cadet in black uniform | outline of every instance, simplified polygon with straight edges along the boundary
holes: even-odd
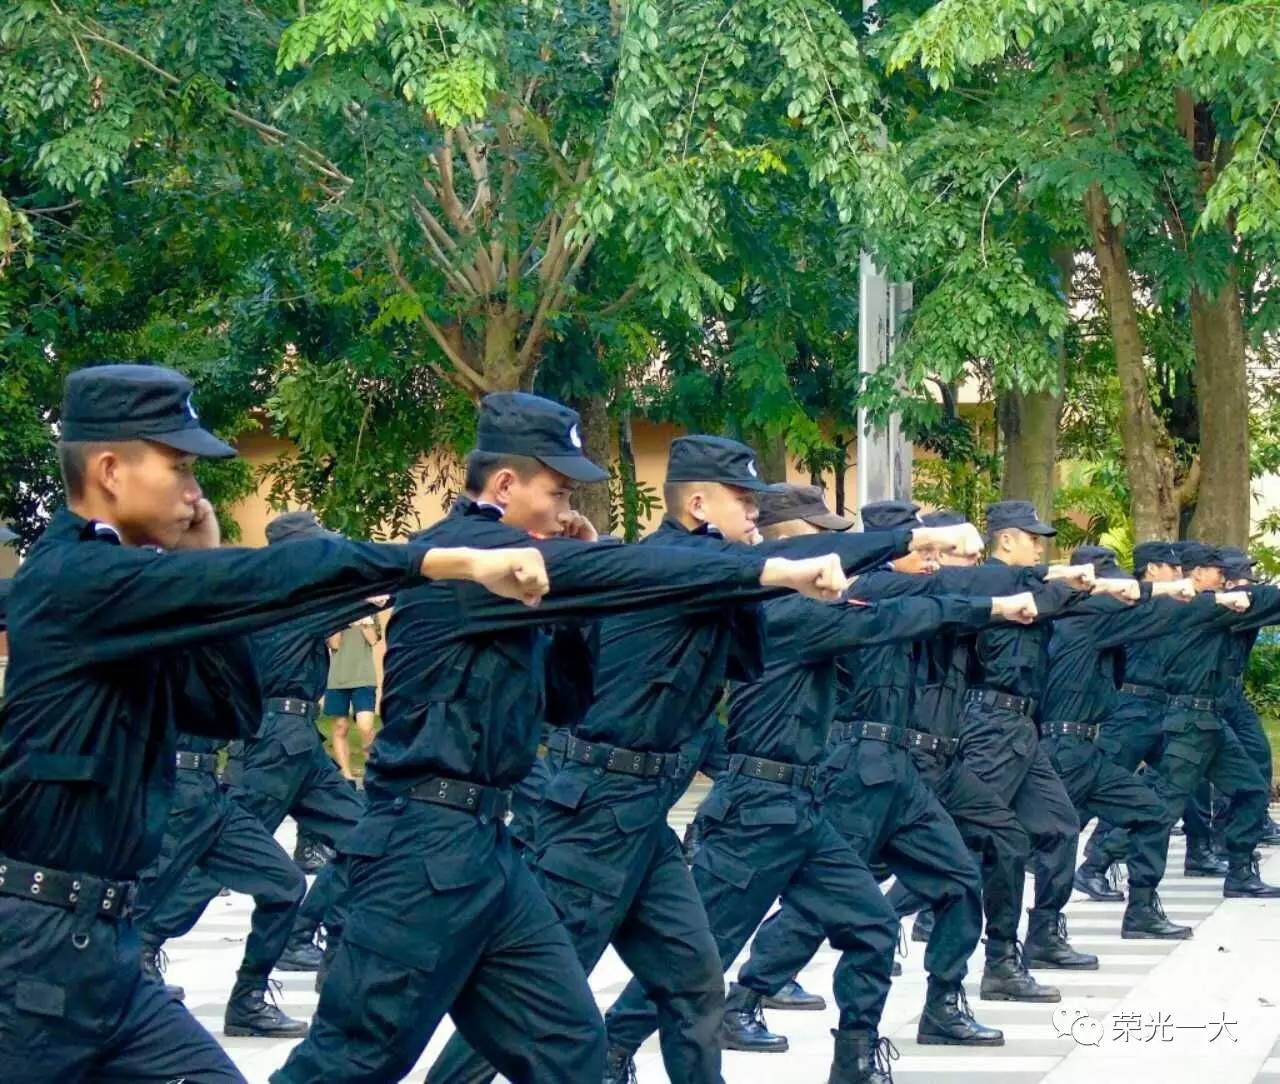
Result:
[[[730,761],[699,810],[704,834],[692,868],[724,966],[732,962],[780,893],[813,916],[842,956],[834,981],[840,1016],[830,1080],[842,1082],[882,1080],[886,1054],[877,1031],[890,976],[897,923],[864,862],[822,815],[818,795],[818,763],[824,751],[835,698],[835,659],[858,643],[908,638],[948,617],[942,604],[933,600],[898,600],[874,606],[796,606],[784,598],[765,604],[764,668],[755,665],[730,693],[725,745]],[[726,1000],[721,1042],[730,1049],[785,1050],[787,1040],[769,1033],[763,1022],[762,1000],[782,988],[794,971],[767,981],[744,968]],[[606,1015],[612,1055],[632,1055],[659,1021],[640,984],[633,980]],[[765,546],[846,545],[858,540],[868,555],[880,549],[878,564],[931,543],[934,532],[919,526],[873,535],[814,534],[766,542]],[[766,503],[776,495],[772,490],[759,498]],[[991,604],[986,600],[983,617],[990,618]]]
[[[1044,910],[1066,890],[1069,895],[1079,825],[1075,810],[1039,739],[1035,720],[1047,673],[1047,645],[1051,629],[1048,618],[1089,597],[1058,584],[1045,584],[1046,591],[1059,590],[1057,600],[1036,595],[1043,619],[1033,627],[988,630],[977,637],[976,658],[980,671],[979,684],[968,691],[960,726],[960,755],[974,771],[1004,797],[1033,839],[1039,869],[1045,874],[1035,880],[1036,909]],[[1041,521],[1029,501],[1002,501],[989,506],[987,528],[990,541],[985,569],[1005,569],[1012,574],[1039,565],[1043,552],[1043,539],[1057,533]],[[1004,998],[1003,984],[1020,966],[1017,946],[989,942],[987,967],[982,990],[983,998]],[[1063,937],[1054,944],[1055,966],[1088,964],[1088,954],[1075,953]]]
[[[1146,845],[1136,850],[1130,869],[1135,884],[1152,886],[1160,879],[1142,863],[1163,837],[1162,804],[1144,780],[1106,757],[1096,743],[1097,734],[1115,708],[1122,648],[1162,635],[1179,626],[1183,606],[1196,595],[1189,580],[1139,584],[1117,565],[1115,552],[1107,547],[1085,546],[1074,551],[1074,564],[1093,563],[1096,575],[1127,585],[1122,597],[1095,597],[1080,605],[1073,614],[1055,620],[1049,646],[1050,661],[1040,725],[1041,742],[1075,806],[1082,823],[1097,815],[1126,826],[1133,837],[1143,837]],[[1038,865],[1035,874],[1061,886],[1057,896],[1039,900],[1031,915],[1026,950],[1029,966],[1054,967],[1066,932],[1061,913],[1069,898],[1071,886]],[[1134,888],[1123,922],[1124,938],[1177,939],[1191,936],[1191,928],[1168,922],[1153,888]],[[1067,953],[1062,966],[1085,967]],[[1197,604],[1212,607],[1212,598]]]
[[[1125,647],[1119,674],[1120,685],[1114,706],[1102,723],[1096,745],[1107,757],[1130,773],[1143,764],[1152,765],[1158,761],[1164,744],[1164,718],[1169,695],[1164,688],[1166,676],[1180,647],[1181,633],[1176,629],[1166,636],[1139,641]],[[1085,848],[1086,857],[1074,877],[1074,887],[1097,901],[1122,902],[1125,895],[1110,884],[1107,875],[1110,865],[1127,854],[1127,833],[1100,819]],[[1134,575],[1145,584],[1182,579],[1181,556],[1173,543],[1146,540],[1133,548]],[[1207,828],[1197,832],[1195,818],[1187,821],[1188,836],[1184,870],[1186,876],[1224,876],[1228,866],[1214,856]]]
[[[174,777],[176,728],[219,738],[237,733],[241,720],[224,709],[227,673],[245,665],[239,636],[322,605],[389,589],[424,574],[476,576],[504,591],[527,570],[530,591],[546,587],[540,555],[523,550],[503,555],[317,541],[290,553],[220,548],[216,517],[191,473],[195,457],[235,454],[199,426],[186,377],[153,366],[107,365],[76,371],[67,380],[59,448],[69,507],[56,513],[15,577],[8,613],[12,645],[0,745],[0,1010],[6,1039],[0,1046],[0,1079],[15,1081],[227,1082],[243,1080],[214,1040],[160,984],[142,977],[139,938],[131,920],[138,874],[156,855],[166,823]]]
[[[502,825],[512,785],[527,776],[536,753],[544,711],[546,635],[537,626],[686,607],[710,595],[720,600],[709,620],[735,595],[754,600],[763,586],[800,587],[822,595],[845,584],[837,559],[766,562],[764,557],[550,537],[567,531],[594,540],[594,529],[567,510],[573,480],[599,482],[607,476],[584,456],[575,412],[539,397],[513,393],[487,396],[482,405],[476,446],[468,464],[467,493],[447,518],[418,537],[434,543],[464,540],[479,547],[530,541],[544,554],[553,588],[536,615],[491,602],[477,593],[449,586],[400,592],[389,628],[381,729],[365,771],[369,809],[347,847],[351,864],[346,926],[307,1039],[295,1050],[274,1081],[396,1080],[413,1066],[445,1012],[475,1049],[512,1082],[600,1082],[605,1062],[603,1029],[581,965],[563,925]],[[626,663],[633,687],[638,658],[633,653]],[[612,681],[610,666],[601,665],[601,681]]]
[[[957,827],[922,778],[913,756],[936,760],[945,755],[946,739],[910,728],[914,672],[913,645],[944,626],[979,628],[998,616],[1031,621],[1035,610],[1029,593],[1018,599],[981,599],[941,594],[914,604],[936,610],[937,624],[910,623],[901,636],[862,644],[838,660],[835,717],[822,767],[822,812],[868,865],[880,863],[933,907],[938,919],[925,958],[929,989],[917,1034],[921,1044],[1002,1045],[1003,1033],[976,1023],[968,1007],[961,982],[982,930],[981,875]],[[813,916],[784,897],[782,907],[762,925],[742,973],[758,977],[770,990],[796,974],[821,946],[824,932]],[[804,487],[789,487],[789,493],[768,496],[760,522],[767,536],[819,529],[826,511],[820,495]],[[898,605],[884,600],[930,582],[898,571],[876,571],[859,577],[849,592],[851,603]],[[864,531],[894,530],[918,522],[916,506],[902,502],[878,502],[860,509]],[[890,566],[936,572],[936,559],[913,554]]]
[[[1147,781],[1166,805],[1162,842],[1129,839],[1130,855],[1141,852],[1142,861],[1155,863],[1156,884],[1139,884],[1131,870],[1130,888],[1155,888],[1167,860],[1168,832],[1201,781],[1206,778],[1231,799],[1226,828],[1229,868],[1223,885],[1226,897],[1280,897],[1280,887],[1268,885],[1260,879],[1253,850],[1261,834],[1268,797],[1263,778],[1220,713],[1223,668],[1234,634],[1280,622],[1280,589],[1267,585],[1258,585],[1236,592],[1217,593],[1218,600],[1227,603],[1239,598],[1245,611],[1210,610],[1210,621],[1193,612],[1184,615],[1177,642],[1177,655],[1164,675],[1168,698],[1164,718],[1165,743],[1158,762],[1147,770]],[[1225,563],[1211,548],[1184,548],[1183,557],[1188,571],[1221,570]],[[1226,581],[1220,576],[1199,576],[1196,585],[1210,593]]]
[[[379,610],[386,601],[360,599],[331,607],[255,634],[249,643],[261,685],[261,724],[246,745],[236,778],[229,789],[230,799],[254,815],[270,834],[290,815],[328,846],[340,848],[343,838],[354,828],[364,807],[359,792],[342,775],[326,750],[315,720],[328,671],[327,635]],[[259,961],[255,969],[242,968],[227,1008],[226,1027],[231,1035],[305,1034],[305,1024],[280,1023],[264,1012],[261,992],[272,965],[286,971],[317,971],[322,961],[313,939],[331,904],[341,893],[345,866],[340,862],[324,863],[305,898],[291,909],[292,928],[286,948],[276,961]],[[206,841],[196,837],[182,855],[190,874],[163,895],[145,924],[144,939],[155,945],[183,936],[191,930],[224,883],[204,861],[191,868]],[[331,536],[307,509],[277,515],[266,527],[268,546],[290,545],[304,539]],[[340,937],[336,923],[331,936]]]
[[[610,941],[658,1002],[664,1057],[670,1077],[687,1082],[720,1080],[718,1043],[724,977],[700,902],[666,817],[696,767],[684,753],[702,744],[727,671],[744,675],[757,665],[759,633],[754,606],[729,606],[708,593],[696,608],[680,607],[607,619],[598,626],[594,697],[581,722],[550,742],[555,770],[544,788],[534,836],[538,875],[589,971]],[[837,552],[851,570],[882,559],[898,541],[849,538],[833,544],[811,539],[748,551],[740,546],[755,525],[755,496],[766,488],[758,478],[753,451],[741,443],[716,437],[690,436],[672,443],[667,475],[668,516],[643,546],[677,546],[712,555],[720,551],[801,556]],[[430,1074],[432,1084],[487,1078],[455,1039]],[[747,604],[765,596],[738,593],[736,601]]]

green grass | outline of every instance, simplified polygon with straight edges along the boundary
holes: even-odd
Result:
[[[348,731],[348,744],[351,754],[351,765],[352,773],[357,777],[363,777],[366,757],[360,740],[359,732],[353,722]],[[327,750],[333,755],[332,726],[334,719],[328,716],[322,716],[317,720],[317,725],[323,736]],[[375,716],[375,734],[381,727],[381,716]]]
[[[1280,716],[1260,713],[1262,723],[1271,747],[1273,770],[1273,779],[1276,783],[1280,784]],[[1280,790],[1280,785],[1273,788],[1273,799]]]

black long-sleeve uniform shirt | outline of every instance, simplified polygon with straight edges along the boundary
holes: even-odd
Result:
[[[0,722],[0,853],[18,860],[117,879],[131,878],[155,856],[165,826],[173,777],[176,727],[215,737],[240,735],[241,715],[222,709],[230,690],[222,666],[232,664],[212,646],[276,623],[417,580],[425,548],[318,539],[258,550],[236,548],[170,553],[119,545],[115,535],[64,509],[56,514],[16,575],[9,605],[11,648],[6,700]]]
[[[587,741],[607,743],[641,751],[676,752],[701,730],[722,696],[726,679],[751,680],[763,670],[767,651],[758,602],[779,593],[758,589],[743,592],[733,604],[719,601],[700,609],[670,609],[624,615],[602,622],[599,632],[595,693],[591,707],[575,733]],[[798,559],[836,553],[848,573],[858,573],[906,552],[911,532],[823,534],[786,539],[751,547],[726,541],[720,534],[703,528],[691,531],[669,517],[640,546],[687,549],[696,554],[750,554]]]
[[[1182,610],[1189,606],[1214,605],[1212,598],[1185,603],[1170,599],[1150,598],[1150,585],[1143,584],[1144,599],[1132,605],[1108,596],[1093,596],[1073,613],[1055,620],[1049,646],[1050,665],[1040,717],[1046,721],[1101,723],[1112,714],[1116,706],[1118,685],[1123,675],[1122,648],[1165,635],[1179,624]]]
[[[727,752],[805,764],[815,763],[823,757],[837,699],[837,660],[860,645],[906,644],[951,623],[973,628],[991,620],[990,598],[905,597],[865,603],[856,601],[825,605],[806,598],[781,598],[763,604],[769,658],[758,679],[733,685],[728,698]],[[903,721],[874,719],[900,725]]]
[[[764,557],[748,549],[732,554],[686,551],[667,546],[630,546],[559,539],[533,540],[527,533],[502,523],[495,509],[462,500],[444,520],[416,537],[425,543],[490,548],[517,545],[538,547],[546,562],[552,590],[534,610],[465,583],[432,583],[397,594],[397,607],[388,626],[383,698],[383,724],[366,769],[366,788],[372,799],[393,798],[424,778],[442,776],[506,788],[524,778],[532,767],[545,714],[547,686],[545,668],[549,638],[542,626],[595,620],[613,615],[682,612],[703,602],[714,611],[738,598],[759,598]],[[638,660],[632,659],[632,681],[639,680]]]

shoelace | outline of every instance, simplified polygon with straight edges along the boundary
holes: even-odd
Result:
[[[156,947],[152,953],[152,959],[155,967],[158,973],[163,976],[167,970],[169,963],[168,957],[162,947]]]
[[[973,1015],[968,1001],[966,992],[962,986],[956,992],[957,1008],[960,1013],[970,1021],[973,1021]]]
[[[1065,916],[1060,912],[1057,917],[1057,933],[1060,940],[1064,943],[1068,941],[1068,934]]]
[[[262,998],[264,1005],[271,1009],[277,1016],[282,1017],[286,1015],[281,1006],[283,995],[283,984],[278,980],[268,978],[262,990]]]
[[[897,949],[897,953],[901,958],[906,959],[909,955],[909,948],[905,928],[900,920],[898,924]]]
[[[872,1060],[875,1070],[884,1075],[891,1084],[893,1080],[892,1067],[891,1063],[899,1059],[900,1055],[898,1050],[891,1040],[886,1037],[882,1037],[876,1042],[872,1052]]]
[[[1023,945],[1021,941],[1015,939],[1012,944],[1012,959],[1015,970],[1022,975],[1030,975],[1024,963]]]
[[[1105,874],[1105,878],[1113,890],[1118,891],[1122,891],[1121,876],[1118,863],[1113,862],[1106,867]]]

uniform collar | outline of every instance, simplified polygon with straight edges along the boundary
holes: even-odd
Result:
[[[667,514],[662,520],[658,531],[675,532],[697,536],[701,535],[716,538],[723,538],[722,532],[712,524],[700,524],[697,528],[690,530],[674,516]]]
[[[64,507],[54,513],[45,532],[45,536],[54,539],[81,541],[107,541],[120,546],[122,541],[118,532],[114,527],[100,521],[87,519]]]
[[[504,511],[501,507],[489,502],[477,501],[464,494],[456,498],[450,512],[450,516],[478,516],[493,521],[500,521],[504,515]]]

